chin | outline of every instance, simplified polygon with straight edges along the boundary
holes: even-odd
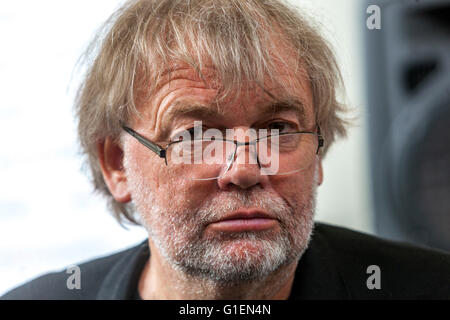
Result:
[[[254,235],[245,237],[241,236],[237,239],[232,239],[210,242],[206,246],[205,242],[202,247],[201,253],[194,256],[185,256],[183,260],[177,263],[179,269],[189,275],[224,284],[229,284],[256,281],[260,281],[271,274],[295,261],[299,257],[301,253],[294,249],[286,238],[280,237],[274,240],[271,240],[258,238]]]

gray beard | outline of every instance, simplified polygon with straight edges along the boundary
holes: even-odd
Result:
[[[145,181],[140,179],[139,175],[135,175],[139,179],[132,179],[133,200],[137,210],[141,215],[142,223],[147,230],[150,238],[160,253],[173,268],[186,277],[212,281],[224,285],[232,285],[238,283],[258,281],[263,279],[283,267],[299,259],[308,246],[313,229],[316,194],[316,183],[303,192],[303,199],[289,206],[283,199],[256,186],[250,190],[228,191],[204,202],[202,206],[195,212],[178,212],[170,208],[164,208],[157,203],[155,195],[150,189],[145,187]],[[254,232],[228,233],[215,233],[213,238],[204,235],[204,226],[231,212],[244,207],[252,207],[263,208],[278,218],[280,227],[277,231],[271,230]],[[245,246],[245,250],[235,251],[238,246]]]
[[[263,279],[277,270],[299,259],[308,246],[313,228],[313,216],[315,200],[315,195],[312,195],[309,206],[303,208],[296,218],[293,212],[280,204],[279,199],[263,199],[257,206],[253,201],[251,206],[248,201],[240,202],[229,201],[225,207],[204,206],[195,214],[188,215],[190,221],[168,222],[163,230],[152,225],[153,219],[143,219],[150,237],[161,254],[176,270],[191,277],[197,277],[217,282],[229,284],[256,281]],[[192,227],[194,221],[202,221],[204,217],[220,216],[219,212],[230,212],[246,206],[246,202],[248,207],[261,207],[269,210],[280,218],[281,231],[276,234],[272,232],[244,232],[236,234],[221,233],[212,238],[202,238],[201,228]],[[251,243],[250,248],[242,255],[231,250],[236,244],[229,246],[232,242]],[[148,217],[156,217],[163,218],[167,211],[161,212],[152,205],[153,210],[148,211]],[[178,235],[191,235],[188,239]]]

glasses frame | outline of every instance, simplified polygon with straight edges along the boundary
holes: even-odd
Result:
[[[179,143],[184,141],[180,140],[170,142],[164,147],[161,146],[149,140],[129,127],[122,125],[122,127],[126,132],[132,136],[139,142],[165,160],[165,164],[168,165],[167,156],[167,149],[174,144]],[[300,131],[285,133],[281,133],[273,135],[269,135],[262,138],[257,138],[251,141],[245,142],[240,142],[236,140],[222,139],[218,139],[216,140],[231,142],[235,144],[235,150],[233,154],[233,159],[235,155],[238,147],[241,146],[255,145],[258,141],[263,139],[267,139],[272,136],[280,136],[294,134],[307,134],[316,135],[318,139],[318,146],[316,152],[316,156],[319,152],[320,148],[324,146],[324,139],[320,132],[320,128],[321,127],[317,126],[317,132],[307,131]],[[257,162],[259,167],[261,167],[257,155]],[[195,140],[204,140],[202,139],[192,139]],[[232,162],[228,165],[230,166]]]

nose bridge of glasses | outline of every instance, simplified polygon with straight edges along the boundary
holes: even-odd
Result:
[[[229,177],[232,179],[238,179],[237,177],[241,177],[239,179],[244,179],[244,177],[254,177],[251,179],[256,179],[256,176],[260,176],[259,172],[260,168],[259,161],[255,150],[252,151],[252,146],[255,143],[249,142],[238,143],[236,140],[235,143],[235,150],[227,159],[226,167],[225,167],[220,176],[220,178]]]
[[[257,141],[258,140],[254,139],[250,141],[239,142],[241,141],[234,141],[235,146],[233,154],[229,155],[227,159],[228,169],[235,163],[238,165],[257,164],[259,165],[259,162],[256,150],[256,145]]]
[[[257,140],[255,139],[251,140],[253,141],[244,141],[246,142],[235,141],[236,146],[238,147],[243,146],[256,145]]]
[[[254,149],[257,142],[257,134],[256,129],[247,127],[234,127],[236,128],[226,130],[226,139],[234,144],[232,148],[233,152],[232,154],[227,154],[227,168],[231,167],[232,164],[236,162],[236,163],[240,164],[249,162],[250,163],[255,162],[255,155],[252,156],[251,153],[255,153]],[[247,155],[246,150],[249,150],[249,161],[246,161]]]

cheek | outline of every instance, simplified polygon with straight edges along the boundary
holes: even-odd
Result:
[[[313,195],[313,191],[316,187],[315,174],[314,166],[310,170],[306,170],[292,175],[284,176],[271,176],[271,184],[274,190],[295,209],[300,208],[309,203]]]
[[[200,207],[202,202],[206,199],[213,189],[210,181],[198,181],[187,178],[185,174],[185,170],[182,166],[172,167],[166,165],[164,159],[156,156],[152,156],[141,150],[131,153],[134,162],[128,161],[129,172],[130,174],[129,179],[134,181],[130,183],[130,187],[136,189],[139,183],[143,184],[145,190],[131,190],[137,199],[140,196],[136,193],[143,192],[150,192],[153,196],[151,200],[161,208],[167,209],[167,211],[179,212],[192,212]],[[152,203],[146,203],[146,208],[151,207]]]

